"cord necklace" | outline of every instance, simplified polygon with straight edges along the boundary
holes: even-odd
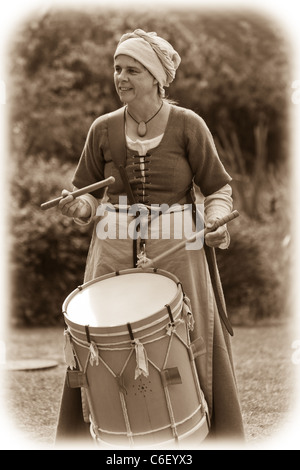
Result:
[[[137,132],[140,137],[144,137],[146,135],[147,131],[147,123],[151,121],[160,111],[161,110],[163,105],[163,100],[159,108],[151,118],[146,121],[138,121],[132,116],[128,110],[128,106],[127,108],[127,112],[132,119],[138,124]]]

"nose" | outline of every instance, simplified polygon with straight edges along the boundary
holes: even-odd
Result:
[[[127,81],[128,79],[127,73],[125,69],[122,69],[118,76],[120,82],[121,81]]]

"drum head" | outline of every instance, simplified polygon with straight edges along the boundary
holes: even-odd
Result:
[[[143,319],[163,309],[165,305],[171,302],[177,294],[177,284],[170,278],[164,275],[153,273],[135,271],[130,273],[117,275],[96,281],[85,286],[68,300],[65,314],[72,322],[83,325],[87,324],[92,327],[109,327],[122,325]]]

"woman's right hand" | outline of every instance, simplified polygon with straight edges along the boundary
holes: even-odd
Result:
[[[63,189],[62,193],[63,199],[59,202],[58,207],[62,214],[72,218],[89,218],[91,215],[91,208],[89,204],[85,201],[79,197],[75,198],[71,195],[69,191]]]

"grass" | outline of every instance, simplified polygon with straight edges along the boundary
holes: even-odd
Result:
[[[292,342],[297,339],[294,335],[293,325],[287,322],[267,323],[251,327],[236,326],[233,341],[233,349],[248,448],[253,449],[273,447],[278,432],[290,427],[295,405],[296,385],[296,366],[292,360]],[[60,399],[65,370],[63,354],[63,328],[48,328],[12,329],[5,339],[7,361],[14,361],[22,359],[51,359],[57,361],[57,367],[43,370],[15,371],[5,371],[2,375],[1,400],[5,421],[2,419],[0,434],[1,438],[1,448],[49,449],[53,448]]]

